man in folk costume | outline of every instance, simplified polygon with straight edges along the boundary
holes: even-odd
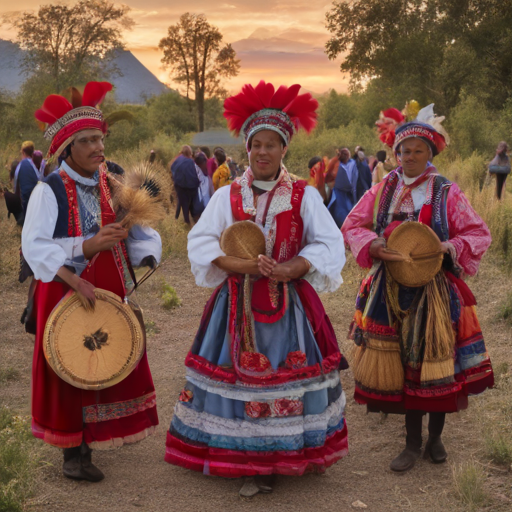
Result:
[[[43,340],[46,322],[53,309],[70,289],[76,291],[83,303],[92,307],[96,301],[94,288],[102,288],[123,297],[133,277],[132,265],[138,265],[147,258],[159,261],[161,256],[161,239],[156,231],[138,226],[128,231],[115,221],[116,217],[111,205],[111,195],[104,155],[104,135],[107,129],[102,113],[97,107],[112,88],[108,82],[89,82],[82,95],[74,89],[72,103],[60,95],[50,95],[34,116],[49,126],[44,136],[51,141],[48,156],[63,159],[60,168],[35,187],[30,200],[22,236],[23,253],[37,281],[34,297],[34,311],[36,319],[36,335],[32,374],[32,429],[34,436],[50,444],[64,449],[63,473],[68,478],[98,481],[105,476],[91,461],[92,448],[106,449],[137,441],[152,433],[158,423],[153,382],[145,353],[135,369],[121,382],[111,387],[97,391],[79,389],[61,380],[48,364],[43,353]]]
[[[445,462],[447,454],[441,439],[446,414],[468,408],[468,395],[480,393],[493,385],[493,372],[475,310],[476,300],[461,277],[476,274],[481,259],[491,242],[490,232],[457,185],[442,177],[431,163],[432,158],[445,148],[446,141],[440,121],[445,118],[435,118],[432,105],[420,112],[417,119],[397,128],[393,151],[402,164],[369,190],[344,222],[342,232],[360,267],[372,269],[363,281],[356,302],[356,311],[351,334],[357,346],[354,363],[355,399],[373,411],[405,413],[406,432],[406,449],[390,463],[393,471],[411,470],[419,456],[422,443],[422,415],[429,412],[428,439],[423,455],[436,463]],[[426,224],[438,235],[444,255],[442,270],[425,286],[412,288],[397,284],[386,269],[385,261],[401,260],[403,256],[386,248],[386,241],[397,226],[411,220]]]
[[[343,239],[316,190],[304,181],[293,181],[282,162],[293,134],[300,126],[309,131],[315,126],[317,102],[309,94],[297,95],[301,86],[280,87],[276,92],[272,84],[262,81],[255,87],[246,84],[240,93],[224,101],[225,113],[230,129],[244,134],[251,165],[242,176],[213,195],[202,217],[189,234],[188,250],[192,271],[199,286],[217,287],[206,306],[200,326],[186,361],[187,383],[176,406],[167,439],[166,462],[212,475],[247,478],[240,492],[244,496],[273,490],[263,477],[277,474],[300,475],[312,471],[322,472],[348,452],[347,430],[344,418],[345,398],[339,378],[339,369],[348,367],[338,348],[335,334],[316,291],[335,291],[342,282],[340,273],[345,261]],[[225,254],[219,241],[225,230],[239,221],[250,221],[263,231],[265,252],[254,259],[243,259]],[[250,290],[246,285],[250,276]]]

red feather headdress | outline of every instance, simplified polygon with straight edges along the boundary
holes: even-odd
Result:
[[[83,95],[74,87],[69,90],[71,102],[62,95],[51,94],[46,98],[41,108],[35,112],[36,119],[49,125],[43,136],[51,142],[47,157],[60,154],[78,132],[87,129],[98,129],[106,134],[107,128],[101,111],[97,108],[104,99],[107,93],[112,90],[112,85],[107,82],[90,82],[85,85]]]
[[[242,132],[246,142],[258,131],[268,129],[279,133],[287,146],[295,132],[302,127],[309,133],[316,127],[318,102],[308,93],[299,95],[300,85],[296,84],[290,87],[282,86],[276,91],[273,85],[262,80],[255,88],[249,84],[244,85],[240,93],[225,100],[224,105],[224,116],[227,120],[229,129],[235,132],[237,136]]]

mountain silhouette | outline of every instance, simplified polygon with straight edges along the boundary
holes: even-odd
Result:
[[[167,86],[158,80],[156,76],[147,69],[130,51],[124,50],[117,52],[114,63],[120,72],[120,76],[115,76],[110,80],[114,86],[115,100],[120,103],[143,104],[147,98],[158,95],[169,90]],[[0,39],[0,89],[12,93],[17,93],[26,79],[26,75],[23,71],[22,64],[24,51],[10,41]]]

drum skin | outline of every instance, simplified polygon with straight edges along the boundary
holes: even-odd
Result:
[[[85,311],[76,292],[66,295],[54,309],[47,321],[44,335],[43,348],[47,362],[59,377],[77,388],[89,390],[99,390],[113,386],[127,377],[136,366],[144,353],[145,347],[145,333],[140,321],[130,305],[126,303],[117,295],[109,291],[95,288],[96,302],[94,311]]]

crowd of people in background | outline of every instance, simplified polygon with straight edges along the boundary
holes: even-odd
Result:
[[[347,147],[337,148],[334,158],[316,156],[310,159],[308,167],[310,173],[308,183],[317,189],[337,225],[341,227],[347,216],[368,189],[381,182],[384,178],[396,165],[384,150],[377,151],[375,155],[367,156],[363,147],[357,145],[352,154]],[[245,169],[234,161],[222,147],[215,147],[212,152],[208,146],[201,146],[194,150],[189,145],[185,145],[171,163],[170,168],[175,192],[171,200],[176,203],[175,218],[178,219],[181,213],[186,224],[191,225],[191,220],[197,222],[213,194],[219,189],[232,183],[235,178],[242,175]],[[22,226],[29,198],[38,181],[42,180],[53,170],[46,164],[42,151],[36,150],[33,142],[27,140],[21,144],[19,160],[14,160],[9,167],[9,177],[12,191],[5,187],[3,192],[9,216],[13,216],[18,224]],[[506,179],[511,169],[507,142],[501,141],[497,146],[495,156],[489,164],[489,176],[496,179],[496,197],[502,200]],[[150,164],[156,160],[156,152],[152,150],[149,158]],[[107,162],[111,166],[117,166],[111,162]]]
[[[336,156],[330,160],[316,156],[311,159],[308,165],[310,176],[308,183],[316,188],[339,228],[350,211],[369,188],[383,179],[387,171],[391,170],[392,165],[385,166],[387,156],[385,151],[379,151],[376,157],[366,157],[363,147],[357,145],[352,155],[348,148],[340,148],[336,150]],[[219,189],[232,183],[235,178],[242,175],[244,170],[220,147],[214,148],[212,157],[209,147],[203,146],[194,150],[185,144],[178,155],[171,163],[170,168],[175,190],[176,211],[174,216],[177,220],[182,212],[184,223],[191,224],[190,216],[195,223],[206,207],[212,195]]]
[[[182,212],[184,222],[190,225],[190,216],[195,223],[206,207],[213,194],[219,189],[232,183],[234,179],[242,174],[243,170],[228,156],[223,148],[217,146],[213,151],[213,156],[211,156],[210,147],[202,146],[193,151],[190,146],[184,145],[181,149],[180,153],[171,163],[170,168],[175,191],[176,209],[175,216],[177,220]]]

